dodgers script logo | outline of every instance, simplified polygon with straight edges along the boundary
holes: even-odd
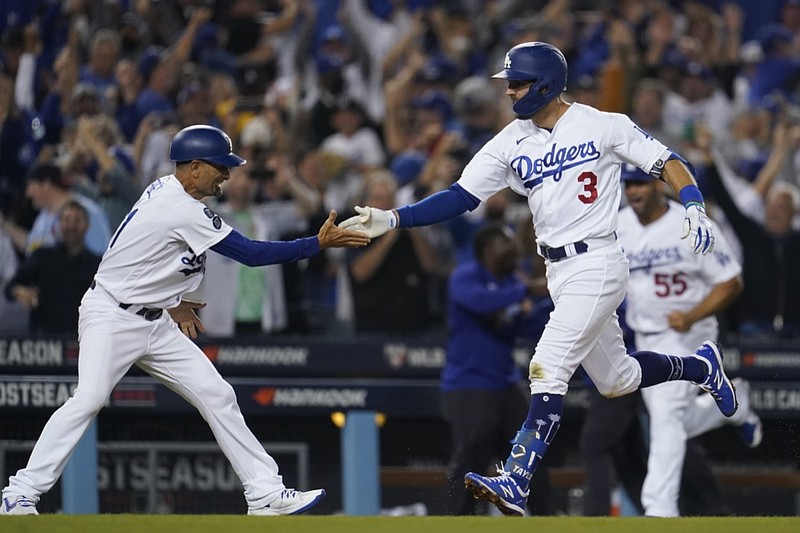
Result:
[[[523,180],[525,188],[531,189],[543,182],[544,178],[552,176],[555,182],[560,181],[564,171],[598,159],[602,153],[595,147],[594,140],[574,146],[559,148],[557,144],[553,144],[549,151],[543,157],[533,160],[529,157],[524,155],[514,158],[510,164],[513,171]]]
[[[649,274],[653,268],[674,264],[678,264],[682,260],[682,256],[678,247],[668,247],[666,248],[656,249],[646,248],[634,253],[626,252],[629,260],[629,271],[632,273],[636,271],[643,270]]]
[[[205,268],[206,256],[205,252],[199,255],[196,255],[190,248],[188,252],[191,256],[185,256],[181,258],[181,263],[187,267],[178,271],[185,275],[186,277],[199,272],[204,274]]]

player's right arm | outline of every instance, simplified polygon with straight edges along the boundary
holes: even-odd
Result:
[[[370,207],[354,207],[358,214],[345,220],[339,224],[339,228],[362,232],[371,238],[377,237],[396,227],[413,227],[430,225],[451,219],[477,207],[480,201],[458,184],[454,184],[450,188],[436,193],[414,204],[391,210],[383,210]]]

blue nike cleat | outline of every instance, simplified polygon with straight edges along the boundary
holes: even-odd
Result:
[[[476,499],[482,499],[490,502],[496,506],[503,514],[511,516],[523,516],[526,503],[530,490],[522,490],[515,479],[507,472],[498,467],[499,476],[493,477],[486,477],[472,472],[465,474],[465,488],[470,491]]]
[[[709,369],[708,373],[704,381],[698,384],[702,389],[711,394],[716,402],[717,406],[724,416],[731,417],[737,410],[738,406],[738,402],[735,389],[725,374],[723,367],[723,358],[722,353],[718,345],[712,341],[707,341],[696,351],[694,356],[704,361]]]

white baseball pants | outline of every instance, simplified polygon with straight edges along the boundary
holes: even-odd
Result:
[[[33,450],[26,467],[10,478],[9,486],[3,490],[4,496],[24,495],[37,500],[55,484],[79,440],[92,420],[105,404],[115,386],[134,363],[196,407],[209,425],[220,447],[243,484],[245,497],[249,508],[260,508],[271,502],[284,487],[276,462],[266,452],[247,426],[238,406],[234,391],[199,348],[183,334],[165,311],[158,320],[150,321],[123,309],[98,285],[96,289],[87,291],[80,306],[78,385],[72,397],[51,416]]]
[[[682,472],[686,448],[686,440],[723,425],[729,421],[720,412],[709,395],[698,395],[700,389],[689,381],[671,381],[642,389],[642,394],[649,413],[649,426],[650,442],[647,473],[642,488],[641,500],[646,516],[672,517],[680,515],[678,505]],[[715,327],[714,330],[690,331],[684,334],[671,330],[662,333],[636,336],[637,349],[680,355],[692,354],[705,340],[716,338],[717,332]]]
[[[529,373],[532,394],[543,393],[566,394],[570,378],[581,364],[600,392],[609,397],[625,395],[636,390],[641,382],[641,366],[627,354],[616,312],[625,294],[628,277],[628,260],[618,243],[614,241],[580,255],[554,262],[547,261],[548,288],[555,305],[531,360]]]

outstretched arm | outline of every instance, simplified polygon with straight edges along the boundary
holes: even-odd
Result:
[[[315,255],[322,249],[332,247],[359,247],[364,246],[370,242],[370,238],[361,232],[345,230],[335,226],[336,212],[331,210],[328,218],[319,231],[317,236],[297,239],[290,241],[252,241],[234,229],[223,240],[210,248],[214,251],[248,266],[260,266],[297,261]]]
[[[358,215],[351,217],[340,223],[339,227],[361,232],[372,238],[382,235],[388,231],[397,227],[413,227],[429,225],[448,220],[475,208],[479,205],[480,201],[456,183],[449,188],[434,194],[414,204],[389,211],[368,207],[357,206],[355,209]]]

